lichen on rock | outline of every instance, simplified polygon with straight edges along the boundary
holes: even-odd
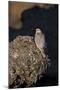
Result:
[[[29,36],[17,36],[16,39],[15,39],[9,43],[9,86],[13,85],[13,89],[15,87],[17,87],[24,83],[25,82],[27,87],[31,86],[32,84],[37,82],[37,79],[40,79],[42,75],[45,71],[47,68],[48,62],[48,58],[47,54],[45,58],[43,57],[42,57],[41,53],[37,47],[36,46],[34,40],[33,42],[33,37]],[[17,80],[17,76],[19,76],[19,77],[18,81]],[[19,81],[18,85],[17,83]]]

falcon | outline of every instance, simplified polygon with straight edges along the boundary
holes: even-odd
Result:
[[[45,42],[45,37],[42,31],[40,30],[42,29],[36,28],[35,36],[34,40],[37,47],[40,51],[43,57],[45,58],[46,57],[44,52]]]

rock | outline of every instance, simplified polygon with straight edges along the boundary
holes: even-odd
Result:
[[[9,1],[9,26],[15,29],[16,30],[20,29],[23,25],[22,21],[21,20],[22,14],[24,11],[34,7],[35,6],[37,6],[43,9],[45,8],[46,10],[50,8],[54,8],[54,5],[53,4],[49,4],[35,3],[29,3],[21,2],[17,2]]]
[[[43,57],[42,57],[41,53],[37,47],[36,46],[34,40],[33,42],[33,37],[29,36],[17,36],[16,39],[15,39],[9,43],[9,87],[12,86],[12,88],[18,87],[19,85],[19,87],[25,82],[26,83],[26,87],[28,87],[34,84],[32,83],[36,83],[37,80],[41,78],[42,74],[44,73],[47,68],[48,62],[49,60],[47,54],[45,58]],[[20,78],[17,78],[18,77]]]

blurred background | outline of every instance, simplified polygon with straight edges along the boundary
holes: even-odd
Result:
[[[18,2],[17,5],[15,1],[15,3],[9,2],[9,42],[13,41],[18,35],[27,35],[34,36],[34,32],[31,30],[37,28],[37,27],[41,29],[45,35],[47,46],[47,52],[49,56],[51,62],[51,66],[49,67],[48,68],[46,72],[43,76],[40,81],[38,80],[35,86],[53,86],[58,85],[58,5],[56,4],[39,4],[29,3],[31,4],[25,3],[26,4]]]

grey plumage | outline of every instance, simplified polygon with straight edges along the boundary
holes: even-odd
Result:
[[[42,29],[37,28],[36,30],[35,37],[35,43],[37,47],[40,51],[43,57],[45,58],[44,48],[45,46],[45,37],[41,30]]]

